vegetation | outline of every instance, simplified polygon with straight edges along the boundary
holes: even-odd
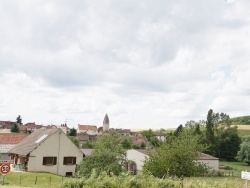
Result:
[[[186,124],[186,128],[189,128],[193,130],[193,134],[196,135],[200,135],[202,136],[201,143],[209,145],[208,150],[204,152],[207,153],[211,155],[222,159],[231,160],[235,160],[241,141],[240,137],[239,136],[237,126],[231,127],[231,121],[230,116],[224,113],[214,113],[212,109],[211,108],[208,112],[206,121],[202,121],[196,122],[192,120],[187,122]]]
[[[19,131],[18,124],[16,122],[11,128],[11,132],[16,133],[20,132]]]
[[[233,125],[250,125],[250,116],[239,116],[241,117],[237,117],[231,118],[231,121]]]
[[[91,153],[91,155],[85,157],[79,165],[78,164],[77,171],[77,176],[80,177],[90,177],[92,171],[94,168],[97,175],[98,175],[104,172],[110,175],[115,174],[113,175],[117,175],[121,174],[124,165],[126,161],[126,155],[125,151],[120,144],[121,142],[122,137],[116,134],[105,134],[101,136],[100,140],[95,143],[95,151]]]
[[[71,179],[62,184],[61,188],[71,188],[76,187],[83,188],[81,187],[96,188],[104,187],[109,188],[118,188],[116,187],[123,188],[162,188],[166,187],[173,188],[178,188],[180,183],[169,179],[159,179],[149,175],[141,174],[134,176],[132,176],[128,174],[123,173],[119,176],[111,176],[104,172],[99,174],[95,172],[94,170],[89,178],[73,179]]]
[[[243,139],[243,141],[241,145],[240,146],[240,150],[239,150],[236,158],[238,161],[245,162],[249,165],[250,165],[250,136],[245,136]]]
[[[17,124],[22,125],[22,119],[20,115],[18,115],[17,119],[16,117],[16,122]]]
[[[199,152],[203,151],[207,147],[200,143],[200,137],[197,135],[194,136],[190,130],[191,129],[185,129],[177,137],[171,136],[173,137],[167,139],[167,141],[162,143],[162,145],[158,148],[156,148],[155,152],[151,152],[149,155],[149,159],[147,159],[144,165],[143,171],[144,173],[148,172],[156,177],[162,178],[166,176],[176,176],[180,178],[189,176],[198,175],[204,174],[208,172],[207,166],[196,162],[197,157],[198,159]]]
[[[70,129],[69,136],[76,136],[77,134],[77,132],[75,128],[73,127],[74,128]]]
[[[17,172],[10,172],[6,175],[5,182],[6,182],[4,188],[5,186],[10,187],[20,187],[42,187],[40,188],[47,187],[58,187],[68,178],[59,176],[57,175],[46,173],[35,173],[27,172],[23,173]],[[0,178],[2,181],[2,174],[0,174]]]

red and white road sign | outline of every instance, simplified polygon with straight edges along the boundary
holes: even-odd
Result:
[[[7,174],[10,170],[10,165],[8,164],[2,164],[0,168],[1,173],[3,174]]]

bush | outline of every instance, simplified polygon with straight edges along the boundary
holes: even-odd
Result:
[[[118,176],[113,176],[111,177],[106,174],[108,173],[103,172],[98,175],[100,176],[97,176],[97,174],[94,170],[89,178],[74,179],[70,179],[64,183],[62,184],[61,188],[80,188],[84,187],[91,188],[118,188],[116,187],[125,188],[148,188],[146,187],[155,188],[175,188],[179,187],[179,182],[174,182],[173,180],[167,179],[162,179],[156,178],[152,176],[143,174],[142,173],[135,176],[127,175],[129,174],[123,173]]]

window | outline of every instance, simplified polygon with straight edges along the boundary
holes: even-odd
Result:
[[[48,165],[48,166],[52,165],[56,165],[57,161],[57,157],[43,157],[43,165]]]
[[[75,165],[76,163],[76,157],[64,157],[63,164],[66,165]]]
[[[66,172],[66,177],[69,177],[73,175],[73,173],[71,172]]]

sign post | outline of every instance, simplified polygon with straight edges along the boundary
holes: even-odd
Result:
[[[10,171],[10,165],[8,164],[2,164],[0,168],[0,170],[2,174],[2,185],[4,185],[5,181],[6,174]]]
[[[241,178],[246,180],[246,188],[248,188],[248,180],[250,180],[250,172],[244,171],[242,171],[241,174]]]

